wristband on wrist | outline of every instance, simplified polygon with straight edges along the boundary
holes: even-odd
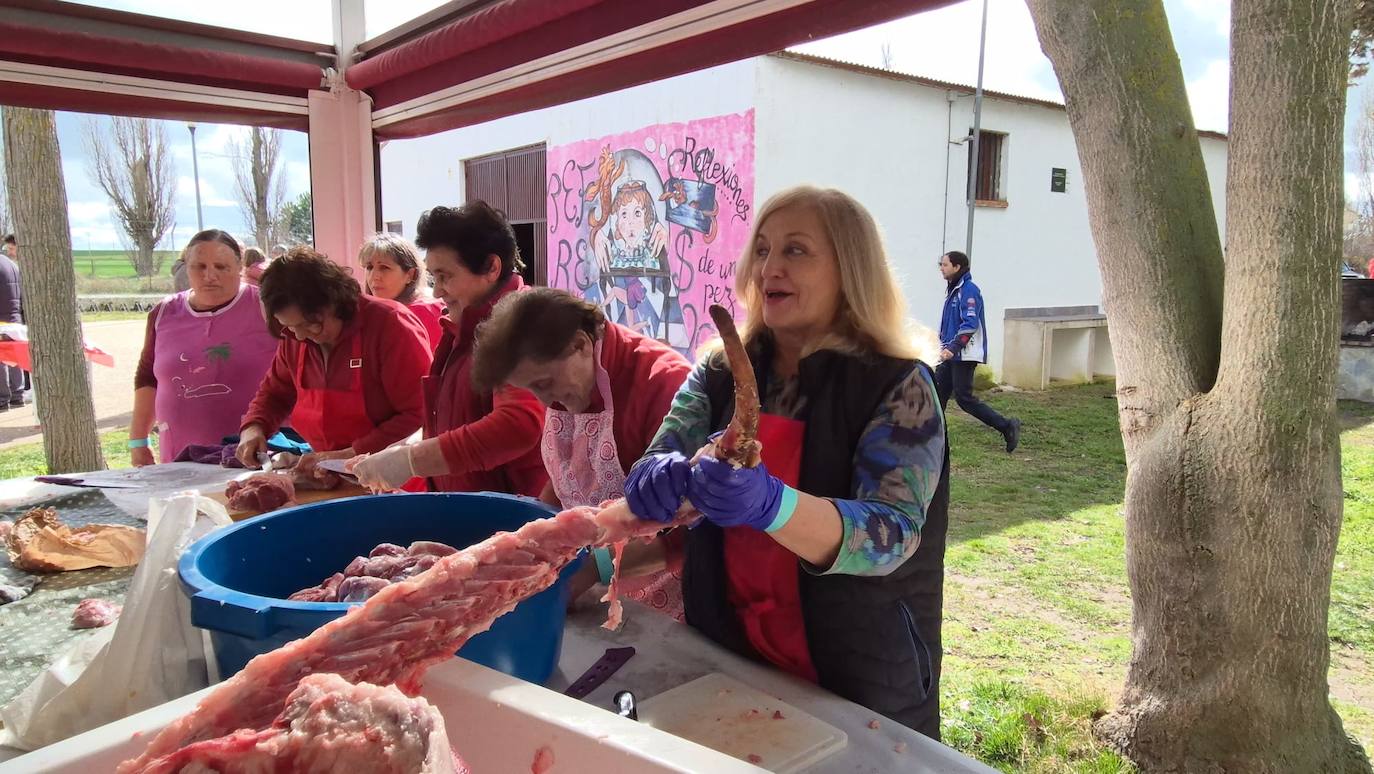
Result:
[[[145,448],[150,446],[149,438],[131,439],[127,440],[127,448],[131,450],[138,448]]]
[[[778,513],[764,531],[768,533],[772,533],[782,528],[789,522],[797,507],[799,500],[799,494],[797,490],[789,486],[784,485],[780,500]]]
[[[610,584],[614,570],[614,563],[609,549],[605,547],[597,547],[592,549],[592,554],[595,560],[598,572],[600,582],[604,584]]]

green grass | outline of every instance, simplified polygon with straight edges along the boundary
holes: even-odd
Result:
[[[942,702],[945,742],[1005,772],[1122,772],[1134,769],[1092,738],[1091,721],[1109,708],[1122,684],[1130,655],[1130,597],[1125,573],[1122,505],[1125,467],[1111,385],[1090,385],[1035,393],[999,393],[987,398],[997,410],[1023,419],[1022,447],[1014,456],[1004,453],[1001,437],[951,405],[949,419],[952,465],[950,541],[947,556]],[[1330,630],[1333,660],[1331,678],[1333,701],[1348,730],[1368,747],[1374,740],[1374,429],[1374,406],[1343,403],[1342,465],[1346,491],[1345,518],[1333,580]]]
[[[80,276],[108,279],[115,278],[135,278],[136,274],[127,252],[120,250],[73,250],[73,260],[76,273]],[[177,251],[168,251],[164,250],[155,252],[164,259],[159,276],[170,276],[172,265],[178,255]]]
[[[43,475],[47,473],[47,466],[41,441],[15,446],[0,450],[0,479]],[[129,452],[127,448],[128,431],[121,429],[100,434],[102,450],[107,467],[113,469],[130,467]]]
[[[81,313],[81,319],[83,323],[98,322],[111,322],[137,320],[146,320],[148,316],[148,312],[127,311],[91,311]]]

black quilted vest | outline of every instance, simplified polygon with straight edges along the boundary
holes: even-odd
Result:
[[[948,451],[915,555],[887,576],[813,575],[798,565],[804,619],[810,654],[822,687],[938,740],[943,567],[948,517]],[[882,357],[857,357],[822,350],[804,359],[799,366],[800,389],[806,398],[804,445],[799,489],[814,496],[847,499],[854,497],[853,460],[860,436],[880,404],[913,368],[913,361]],[[715,641],[743,655],[759,660],[727,598],[722,530],[706,521],[688,532],[683,578],[686,621]],[[733,379],[724,365],[707,371],[706,388],[711,403],[713,431],[725,428],[733,411]],[[761,388],[769,371],[768,352],[756,351],[753,356]]]

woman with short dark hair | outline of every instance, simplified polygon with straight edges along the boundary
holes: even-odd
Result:
[[[396,489],[412,476],[425,476],[434,491],[496,491],[537,497],[548,482],[539,450],[544,408],[531,393],[510,386],[490,391],[473,387],[470,374],[475,330],[501,299],[525,289],[519,271],[522,266],[514,232],[502,213],[482,201],[475,199],[458,208],[436,206],[419,217],[416,242],[425,252],[426,268],[434,278],[434,295],[447,306],[444,333],[424,388],[426,408],[425,441],[394,447],[356,462],[353,469],[360,482],[376,490]]]
[[[158,302],[148,315],[144,346],[135,375],[134,411],[129,428],[130,459],[136,467],[155,463],[149,437],[155,422],[161,427],[157,445],[161,462],[170,462],[188,445],[219,445],[238,430],[238,421],[258,387],[277,347],[267,330],[256,287],[241,281],[241,247],[234,237],[216,228],[194,234],[183,253],[190,288]]]
[[[392,301],[364,296],[357,282],[344,269],[311,248],[302,246],[273,261],[262,275],[260,294],[269,332],[280,340],[275,359],[242,421],[237,457],[248,467],[257,467],[267,439],[289,418],[293,429],[311,445],[313,452],[302,459],[298,470],[308,474],[318,462],[377,451],[412,434],[423,422],[423,403],[417,387],[432,361],[427,336],[418,319],[404,307]]]
[[[546,408],[541,455],[550,480],[540,499],[560,509],[597,505],[622,495],[626,473],[646,451],[691,367],[686,358],[665,344],[605,319],[600,307],[559,289],[539,288],[506,296],[477,331],[473,362],[473,382],[483,391],[509,385],[531,391]],[[656,541],[636,560],[637,567],[658,571],[630,582],[627,595],[674,617],[681,617],[680,544]],[[595,549],[596,563],[587,563],[573,585],[584,588],[600,580],[609,583],[610,555],[606,549]]]

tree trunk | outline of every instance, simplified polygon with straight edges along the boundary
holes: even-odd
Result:
[[[84,354],[84,343],[77,304],[66,195],[53,112],[3,107],[5,169],[22,260],[22,289],[33,364],[33,378],[49,473],[63,473],[104,469],[104,464],[96,429],[91,387]]]
[[[1208,188],[1178,60],[1160,0],[1028,0],[1040,40],[1057,73],[1080,154],[1117,362],[1120,417],[1128,464],[1126,500],[1127,568],[1133,596],[1133,654],[1121,703],[1096,730],[1145,771],[1319,772],[1371,770],[1361,748],[1347,737],[1328,699],[1329,645],[1326,626],[1332,566],[1342,510],[1334,388],[1337,359],[1343,115],[1349,18],[1344,1],[1235,0],[1233,7],[1231,127],[1227,195],[1227,253],[1224,266]]]

